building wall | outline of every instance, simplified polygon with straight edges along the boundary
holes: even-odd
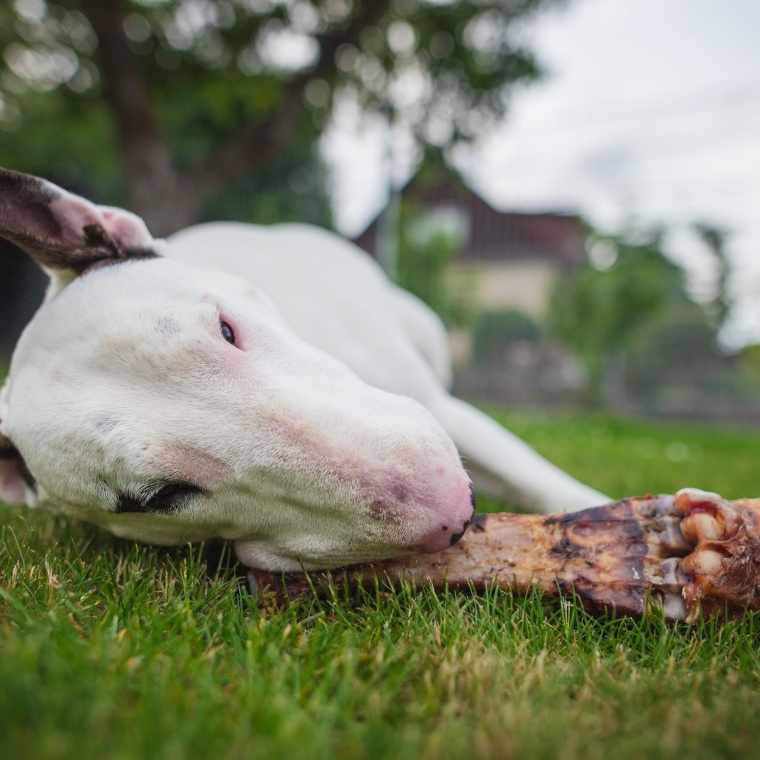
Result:
[[[546,260],[470,264],[457,264],[451,274],[454,282],[460,281],[466,284],[472,277],[477,303],[481,308],[492,309],[515,308],[537,319],[542,319],[546,314],[553,285],[559,270],[557,266]]]

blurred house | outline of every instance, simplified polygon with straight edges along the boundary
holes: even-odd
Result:
[[[524,315],[538,326],[546,317],[555,281],[571,268],[586,261],[584,225],[578,216],[566,213],[526,213],[497,210],[475,192],[453,171],[427,163],[354,241],[385,265],[392,262],[400,233],[409,234],[408,218],[413,217],[415,233],[422,224],[428,233],[446,232],[457,242],[458,253],[451,266],[450,281],[471,293],[480,314],[479,322],[489,316],[502,327],[495,327],[494,348],[486,362],[474,349],[473,332],[461,329],[450,332],[456,394],[471,399],[523,405],[573,405],[582,393],[585,380],[577,362],[567,350],[542,340],[516,340],[502,323]]]
[[[411,206],[424,217],[430,226],[454,233],[461,242],[461,251],[455,262],[452,277],[474,281],[474,290],[479,306],[484,309],[516,308],[538,319],[545,317],[549,296],[556,277],[569,268],[586,260],[584,227],[578,216],[565,213],[525,213],[497,210],[466,185],[456,172],[427,164],[401,191],[401,204]],[[389,209],[385,209],[354,239],[356,243],[374,257],[383,260],[383,247],[388,239]]]

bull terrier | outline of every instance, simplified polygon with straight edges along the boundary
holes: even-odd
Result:
[[[470,522],[475,502],[473,486],[522,507],[547,511],[575,510],[606,502],[607,498],[560,471],[486,415],[446,392],[451,376],[446,333],[434,313],[412,295],[394,286],[371,258],[338,235],[298,223],[265,227],[234,223],[201,224],[155,240],[139,217],[120,209],[95,205],[39,178],[0,169],[0,235],[32,256],[51,278],[45,300],[17,343],[0,400],[0,498],[92,522],[122,537],[165,545],[219,538],[234,541],[237,555],[246,566],[275,571],[330,568],[418,551],[437,552],[459,540]]]

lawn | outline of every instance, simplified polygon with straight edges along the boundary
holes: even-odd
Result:
[[[230,565],[208,574],[199,550],[167,551],[131,545],[85,526],[57,521],[32,512],[0,509],[0,757],[12,759],[89,758],[298,758],[302,757],[433,758],[743,758],[760,757],[760,615],[750,615],[737,624],[666,627],[661,621],[593,620],[571,602],[557,603],[495,591],[484,597],[382,588],[349,600],[303,601],[285,611],[260,611],[242,589]],[[614,497],[695,486],[716,490],[730,497],[760,494],[760,475],[756,466],[760,432],[645,423],[590,416],[564,417],[503,413],[498,416],[561,466]],[[482,499],[485,509],[502,508]]]

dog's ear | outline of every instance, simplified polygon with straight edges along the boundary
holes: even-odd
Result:
[[[13,505],[24,505],[28,504],[27,493],[27,488],[34,489],[34,481],[26,466],[24,459],[9,439],[0,434],[0,500]]]
[[[7,239],[32,256],[51,276],[69,279],[80,274],[94,265],[137,258],[149,258],[157,255],[153,247],[154,241],[143,221],[135,215],[120,209],[95,205],[42,179],[0,168],[0,237]]]

